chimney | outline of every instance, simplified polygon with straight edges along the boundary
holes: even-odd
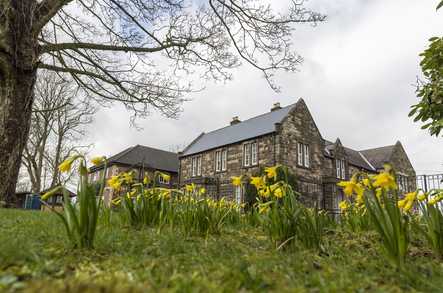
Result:
[[[232,122],[231,120],[230,125],[234,125],[239,123],[242,121],[240,121],[238,116],[234,116],[232,119]]]
[[[271,107],[271,112],[276,110],[280,110],[281,108],[280,104],[281,103],[278,102],[274,103],[272,109]]]

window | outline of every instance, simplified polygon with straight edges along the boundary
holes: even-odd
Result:
[[[240,205],[242,202],[242,187],[241,185],[239,186],[234,186],[234,192],[235,198],[235,202]]]
[[[336,159],[336,166],[337,178],[340,179],[344,179],[346,178],[345,167],[345,161],[342,159]]]
[[[409,191],[408,184],[408,177],[404,175],[400,174],[398,174],[397,177],[397,185],[399,186],[399,190],[402,192],[407,192]]]
[[[201,156],[196,156],[191,159],[191,170],[192,176],[201,176]]]
[[[218,150],[216,151],[215,160],[215,168],[216,172],[225,171],[226,171],[227,167],[227,149],[221,149],[223,150]]]
[[[253,165],[257,165],[258,163],[258,156],[257,143],[255,142],[251,144],[251,164]]]
[[[310,154],[309,145],[301,143],[297,143],[297,150],[298,154],[297,159],[297,163],[299,166],[303,166],[309,168],[310,166]]]
[[[251,142],[253,143],[248,143],[244,144],[243,155],[243,165],[246,167],[250,166],[254,166],[258,164],[258,147],[257,142]]]
[[[215,160],[215,170],[218,172],[222,171],[221,170],[222,158],[221,160],[222,155],[222,151],[221,150],[217,150],[219,151],[216,151]]]
[[[227,169],[227,149],[225,149],[222,151],[221,158],[221,167],[222,171],[226,171]]]

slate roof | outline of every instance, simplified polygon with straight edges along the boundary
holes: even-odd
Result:
[[[108,159],[108,165],[117,164],[130,165],[128,166],[150,168],[160,170],[178,173],[179,166],[179,162],[177,153],[171,152],[166,151],[141,145],[136,145],[126,149],[119,153],[109,158]],[[95,168],[96,169],[100,169],[100,166]],[[92,167],[91,170],[95,170]]]
[[[369,162],[377,169],[383,168],[383,164],[389,161],[394,149],[395,145],[389,145],[391,146],[387,146],[376,148],[359,151],[369,160]]]
[[[376,148],[363,150],[359,151],[346,147],[344,147],[345,152],[348,160],[350,164],[369,170],[375,171],[379,169],[383,168],[383,164],[390,161],[390,158],[394,149],[395,145],[390,145],[388,146],[380,147]],[[331,152],[334,148],[334,143],[325,139],[325,147],[326,155],[330,156]]]
[[[195,154],[204,151],[250,139],[275,132],[275,123],[281,123],[283,119],[287,116],[290,111],[296,105],[295,103],[277,110],[271,111],[266,113],[246,120],[236,124],[227,126],[207,133],[203,133],[188,146],[183,152],[182,156],[185,156]]]

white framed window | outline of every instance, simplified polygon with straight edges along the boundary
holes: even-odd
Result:
[[[222,171],[226,171],[227,169],[227,149],[223,149],[225,150],[222,150],[221,157],[221,169]]]
[[[407,192],[409,191],[408,184],[408,177],[402,174],[398,174],[397,177],[397,185],[399,186],[399,190],[402,192]]]
[[[191,160],[191,175],[194,177],[198,175],[197,168],[198,168],[197,159],[199,157],[192,157]]]
[[[298,142],[297,145],[297,163],[299,166],[303,166],[309,168],[310,166],[310,152],[309,145]]]
[[[258,165],[258,147],[257,142],[253,142],[249,143],[245,143],[243,146],[243,164],[245,167]]]
[[[303,149],[304,155],[304,166],[309,168],[310,166],[310,156],[309,145],[306,145],[305,143],[304,147],[304,151]]]
[[[253,142],[251,145],[251,165],[257,165],[258,163],[258,147],[257,142]]]
[[[234,190],[235,202],[240,205],[242,203],[243,191],[241,184],[240,186],[234,186]]]
[[[346,178],[345,167],[345,161],[342,159],[336,159],[336,177],[339,179],[344,179]]]
[[[303,166],[303,145],[301,143],[297,143],[297,153],[298,151],[297,158],[297,163],[299,166]]]
[[[195,170],[195,172],[193,172],[193,176],[201,176],[202,172],[202,155],[195,157],[193,170]]]
[[[243,152],[244,158],[244,166],[250,166],[251,164],[251,151],[250,144],[248,143],[246,144],[244,144],[244,148]]]
[[[217,150],[215,153],[215,168],[216,172],[220,172],[222,168],[222,152],[221,150]]]

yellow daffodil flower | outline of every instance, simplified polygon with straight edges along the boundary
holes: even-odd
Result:
[[[423,193],[419,195],[418,194],[417,198],[419,201],[423,201],[427,199],[427,194],[425,193]]]
[[[343,211],[347,210],[350,206],[348,202],[349,201],[342,201],[339,203],[339,207],[341,211]]]
[[[262,177],[251,177],[250,183],[255,186],[255,187],[258,191],[260,189],[264,186],[264,182]]]
[[[349,181],[343,181],[338,183],[337,185],[341,187],[343,187],[343,191],[345,195],[349,197],[353,195],[354,194],[358,195],[363,196],[364,190],[364,189],[361,184],[357,183],[356,178],[355,180],[354,178]]]
[[[148,175],[145,175],[144,180],[143,178],[143,183],[144,185],[148,185],[150,183],[150,179]]]
[[[381,172],[381,173],[375,176],[375,180],[373,184],[374,187],[379,187],[387,189],[397,189],[397,186],[393,176],[390,174],[386,172]]]
[[[104,163],[105,159],[105,157],[103,156],[96,156],[98,157],[94,157],[91,159],[91,163],[96,166],[98,166]]]
[[[169,177],[171,176],[165,173],[160,173],[160,176],[163,178],[164,182],[169,182],[171,177]]]
[[[277,180],[277,172],[278,166],[273,166],[275,167],[269,167],[265,168],[264,172],[266,173],[267,177],[271,179],[272,178],[275,180],[273,181]]]
[[[417,196],[418,192],[416,191],[408,193],[407,193],[402,200],[399,200],[397,204],[399,208],[401,208],[404,212],[408,212],[412,207]]]
[[[77,157],[78,156],[73,156],[68,158],[64,161],[58,166],[59,171],[63,173],[65,172],[69,172],[71,170],[72,164],[75,160]]]
[[[190,184],[187,184],[185,187],[186,191],[192,193],[194,191],[195,187],[194,183]]]
[[[206,193],[206,189],[203,187],[202,186],[199,190],[199,194],[202,195],[204,195]]]
[[[241,176],[233,176],[232,178],[231,176],[232,184],[235,186],[240,186],[242,183]]]

